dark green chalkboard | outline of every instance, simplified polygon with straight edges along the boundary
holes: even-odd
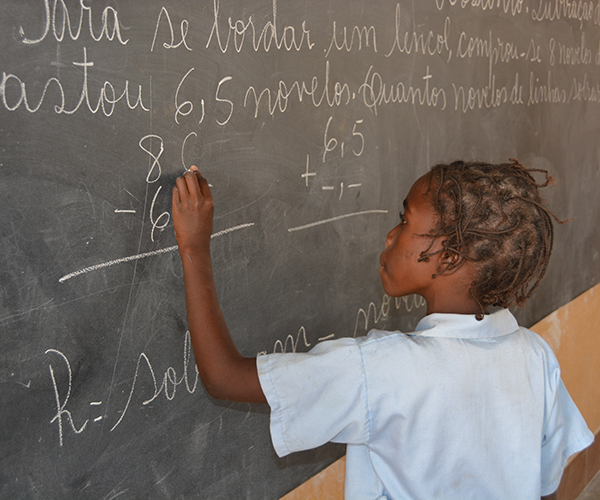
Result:
[[[547,0],[301,1],[181,0],[147,1],[3,0],[0,13],[0,498],[136,498],[276,499],[342,455],[343,447],[330,446],[278,460],[268,435],[268,408],[211,401],[198,381],[186,332],[182,274],[170,220],[170,191],[176,177],[196,163],[212,184],[216,205],[213,251],[219,295],[235,341],[244,354],[308,349],[324,338],[364,334],[371,326],[411,329],[425,312],[418,296],[395,300],[385,297],[378,279],[378,255],[411,183],[433,163],[461,158],[505,161],[514,157],[531,166],[550,169],[559,185],[546,196],[557,215],[576,219],[558,230],[555,253],[546,281],[519,319],[529,325],[598,282],[600,271],[598,223],[600,192],[600,7],[592,2],[561,3]]]

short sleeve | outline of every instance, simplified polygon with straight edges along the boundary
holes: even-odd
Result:
[[[558,366],[550,375],[546,392],[546,413],[542,444],[541,479],[541,492],[542,496],[550,494],[557,490],[565,466],[569,457],[573,454],[587,447],[593,442],[594,436],[588,428],[586,423],[570,396],[560,377],[560,370]]]
[[[365,444],[368,437],[367,404],[364,370],[360,349],[354,339],[344,338],[319,344],[308,353],[276,353],[257,357],[257,367],[261,386],[271,409],[270,428],[274,449],[280,457],[294,452],[316,447],[331,441],[340,443]]]

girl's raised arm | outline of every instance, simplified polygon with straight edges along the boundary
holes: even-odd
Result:
[[[258,377],[255,358],[245,358],[238,351],[232,339],[218,301],[211,262],[210,245],[213,223],[214,203],[208,183],[195,166],[178,179],[172,193],[173,201],[173,222],[183,267],[188,325],[198,370],[202,381],[208,393],[214,398],[243,402],[266,402]]]

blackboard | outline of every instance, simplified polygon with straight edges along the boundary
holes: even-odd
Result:
[[[342,455],[343,447],[330,446],[278,460],[270,444],[267,407],[213,401],[198,382],[186,330],[182,275],[170,218],[170,189],[183,170],[196,163],[212,184],[216,207],[213,253],[218,290],[235,342],[246,356],[263,352],[305,350],[325,338],[364,334],[371,327],[411,329],[425,312],[420,297],[386,298],[378,279],[378,255],[411,183],[435,163],[460,158],[505,161],[513,157],[532,167],[549,169],[559,184],[545,195],[558,216],[575,220],[557,231],[553,261],[541,288],[518,318],[528,326],[598,282],[600,271],[598,221],[600,193],[600,5],[597,1],[513,0],[425,0],[417,2],[380,0],[182,0],[146,1],[4,0],[0,8],[0,292],[0,497],[5,498],[138,498],[277,499]]]

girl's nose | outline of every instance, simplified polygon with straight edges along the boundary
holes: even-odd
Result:
[[[397,225],[387,234],[385,244],[386,242],[386,248],[391,246],[395,239],[400,228],[400,225]]]

